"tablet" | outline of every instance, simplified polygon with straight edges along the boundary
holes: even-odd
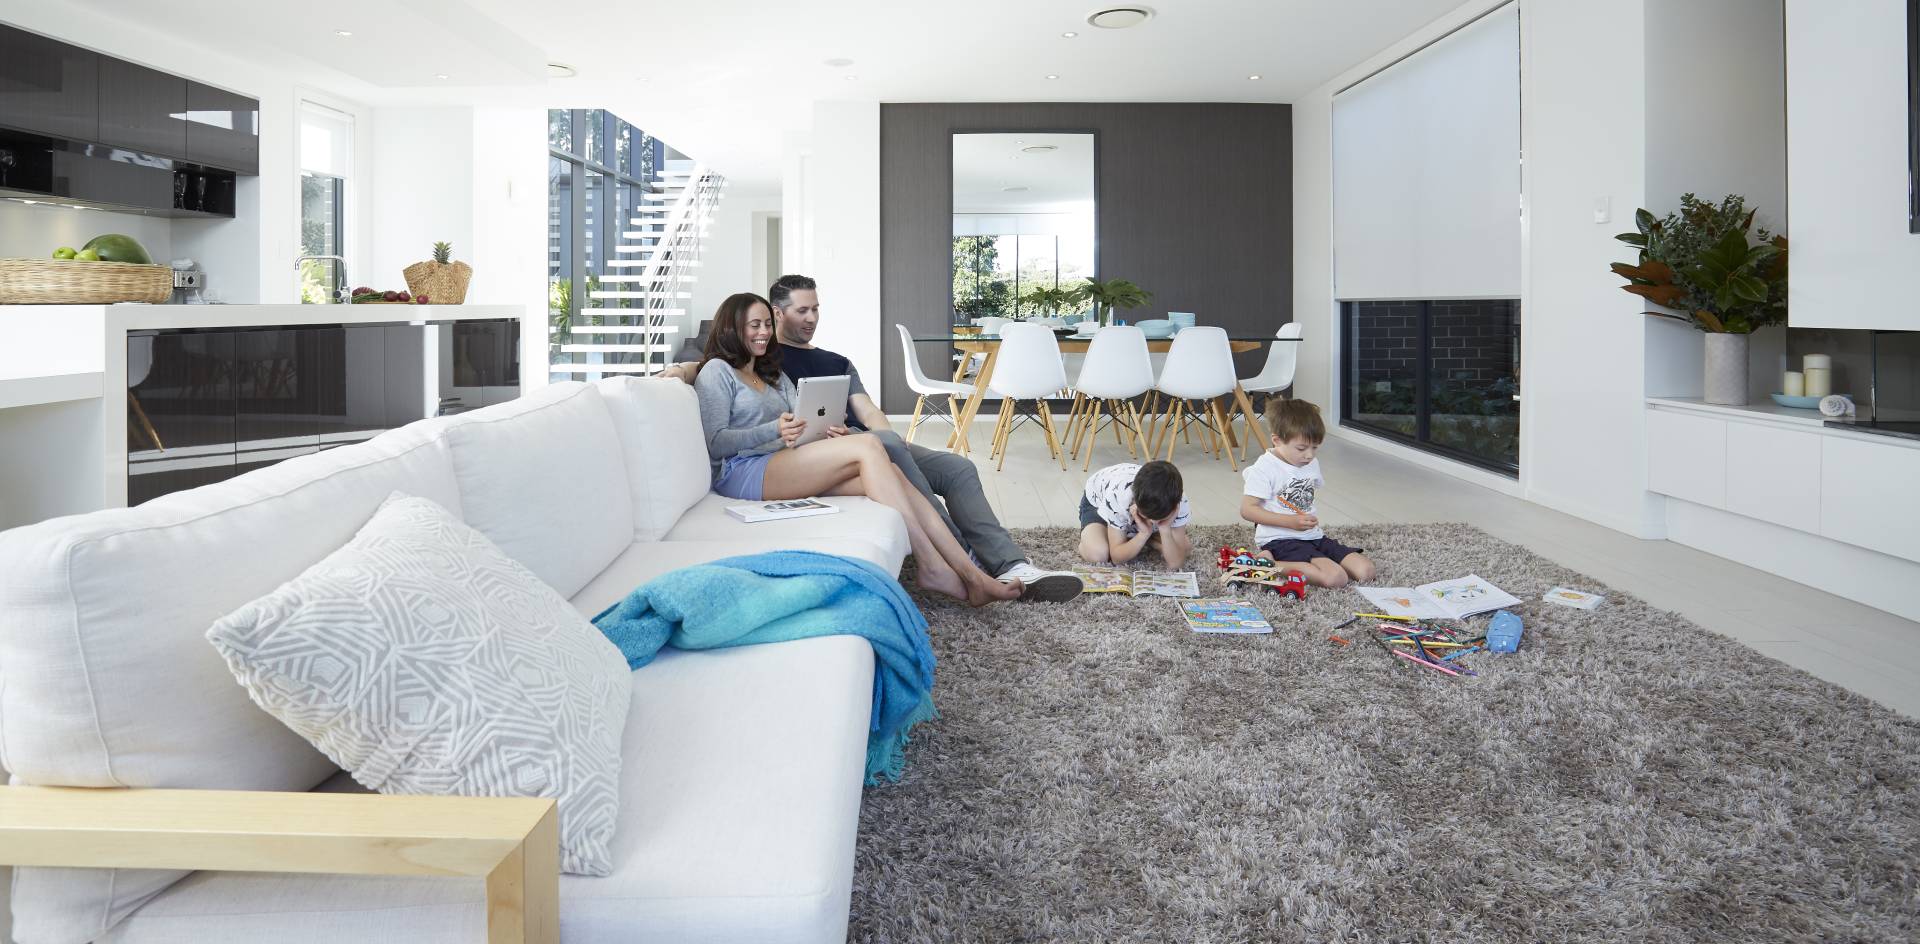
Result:
[[[795,416],[806,421],[806,427],[794,445],[802,445],[825,437],[829,426],[845,426],[850,384],[849,375],[834,375],[802,378],[798,383]]]

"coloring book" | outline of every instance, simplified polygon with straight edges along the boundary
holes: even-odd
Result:
[[[1200,596],[1196,572],[1161,573],[1103,568],[1081,567],[1071,572],[1081,579],[1086,593],[1122,592],[1132,596],[1153,595],[1188,598]]]
[[[1510,606],[1517,605],[1520,601],[1475,574],[1464,577],[1426,584],[1413,588],[1383,588],[1353,587],[1381,613],[1420,619],[1460,619]]]
[[[1185,602],[1180,604],[1183,615],[1193,631],[1205,633],[1250,634],[1267,634],[1273,632],[1273,627],[1253,604],[1247,601],[1219,599]]]

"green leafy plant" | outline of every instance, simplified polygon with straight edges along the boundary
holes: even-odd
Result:
[[[1703,201],[1690,193],[1682,195],[1680,211],[1659,219],[1643,208],[1635,211],[1636,232],[1620,234],[1615,238],[1639,250],[1637,264],[1613,262],[1611,269],[1629,282],[1621,288],[1665,307],[1681,310],[1698,329],[1713,333],[1745,333],[1786,321],[1787,271],[1787,238],[1752,227],[1756,211],[1747,209],[1742,196],[1730,194],[1717,204]]]
[[[1072,289],[1057,287],[1035,288],[1024,296],[1022,301],[1032,312],[1052,317],[1058,316],[1063,309],[1073,308],[1080,304],[1081,300]]]
[[[1076,305],[1091,300],[1095,305],[1097,318],[1103,325],[1110,323],[1115,310],[1129,310],[1141,307],[1152,299],[1154,294],[1125,279],[1111,279],[1104,282],[1093,278],[1087,278],[1080,284],[1066,290],[1072,294],[1070,304]]]

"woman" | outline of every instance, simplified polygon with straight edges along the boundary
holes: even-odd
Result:
[[[713,490],[728,497],[750,501],[779,500],[825,495],[862,495],[896,510],[905,521],[918,566],[918,585],[963,600],[973,606],[1019,597],[1023,588],[1019,581],[1004,584],[982,571],[948,530],[936,511],[893,465],[881,443],[874,436],[837,429],[828,438],[795,447],[806,423],[792,414],[796,393],[793,383],[781,372],[770,304],[758,295],[740,292],[727,298],[716,312],[695,384],[713,472]]]

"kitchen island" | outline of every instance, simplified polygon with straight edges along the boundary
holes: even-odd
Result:
[[[473,408],[517,396],[523,385],[545,383],[545,370],[519,371],[521,362],[545,363],[544,323],[528,319],[523,306],[458,305],[127,305],[0,306],[0,529],[59,515],[138,503],[161,494],[230,477],[275,461],[352,442],[423,417]]]

